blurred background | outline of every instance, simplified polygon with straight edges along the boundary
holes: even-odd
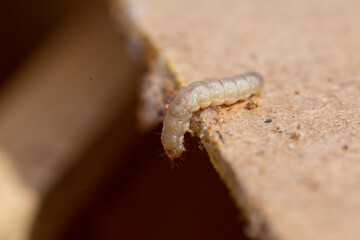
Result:
[[[0,214],[0,239],[202,239],[245,239],[242,229],[243,221],[226,188],[213,168],[206,153],[199,150],[197,140],[188,138],[189,144],[185,157],[185,165],[181,169],[173,168],[164,155],[160,141],[161,126],[149,133],[139,133],[135,125],[139,83],[147,70],[147,63],[131,57],[127,48],[127,36],[111,18],[105,1],[97,0],[37,0],[33,1],[17,0],[5,0],[0,3],[0,25],[2,36],[0,40]]]

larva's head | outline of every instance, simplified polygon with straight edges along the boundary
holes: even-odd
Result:
[[[175,165],[179,166],[183,165],[184,162],[183,161],[181,158],[182,157],[177,157],[179,158],[175,158],[171,159],[173,164],[177,164]]]
[[[183,159],[182,161],[181,155],[183,151],[184,150],[178,150],[172,149],[174,150],[165,149],[165,151],[168,156],[171,160],[172,163],[179,166],[183,164]]]

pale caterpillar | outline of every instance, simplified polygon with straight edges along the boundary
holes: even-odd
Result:
[[[190,124],[190,120],[194,112],[198,111],[200,108],[204,108],[209,106],[230,105],[240,100],[244,100],[253,94],[257,93],[263,86],[263,80],[261,75],[257,73],[251,72],[229,78],[215,79],[206,79],[208,80],[194,82],[185,88],[181,89],[178,94],[169,106],[163,124],[161,139],[163,145],[166,153],[173,163],[181,164],[181,153],[186,150],[183,145],[184,133],[189,130]]]

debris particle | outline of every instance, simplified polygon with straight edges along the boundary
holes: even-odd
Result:
[[[319,188],[319,184],[316,180],[309,178],[305,178],[304,181],[305,185],[311,190],[317,190]]]
[[[218,131],[216,131],[216,132],[219,137],[219,139],[222,140],[220,141],[224,143],[224,140],[222,134]]]
[[[343,145],[342,149],[343,147],[343,150],[347,151],[345,150],[348,150],[348,145],[344,144],[346,145]]]
[[[253,101],[249,101],[247,104],[246,108],[247,110],[251,110],[258,107],[259,105],[257,101],[255,100],[251,100]]]
[[[198,147],[201,151],[204,151],[204,148],[203,144],[199,144]]]
[[[301,93],[298,91],[299,90],[295,91],[295,95],[299,95]]]
[[[86,192],[88,195],[88,196],[92,197],[93,195],[91,191],[90,190],[86,190]]]
[[[301,133],[294,131],[296,132],[292,132],[290,135],[290,138],[295,140],[299,140],[301,136]]]
[[[264,122],[265,123],[271,123],[273,120],[271,118],[267,118]]]
[[[276,132],[281,133],[283,132],[284,128],[280,123],[276,123],[274,127]]]
[[[266,152],[262,151],[259,151],[255,153],[257,156],[260,156],[264,154]],[[263,168],[262,171],[264,170]]]
[[[253,53],[250,55],[250,59],[254,61],[258,60],[258,57],[256,53]]]

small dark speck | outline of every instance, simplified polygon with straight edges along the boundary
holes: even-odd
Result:
[[[278,133],[283,133],[283,131],[278,131]]]
[[[259,156],[264,154],[266,152],[262,151],[257,151],[259,152],[254,153]]]
[[[258,60],[258,57],[256,53],[253,53],[250,55],[250,59],[254,61]]]
[[[86,193],[91,197],[94,195],[90,192],[92,191],[86,190]]]
[[[218,131],[215,132],[218,134],[219,138],[221,141],[222,142],[224,143],[223,137],[221,133]]]
[[[90,78],[89,81],[93,81],[93,78]]]
[[[344,149],[345,151],[348,150],[349,146],[348,148],[348,145],[344,145],[343,147],[343,151]]]
[[[272,119],[271,118],[267,118],[264,122],[265,123],[271,123],[272,121]]]

